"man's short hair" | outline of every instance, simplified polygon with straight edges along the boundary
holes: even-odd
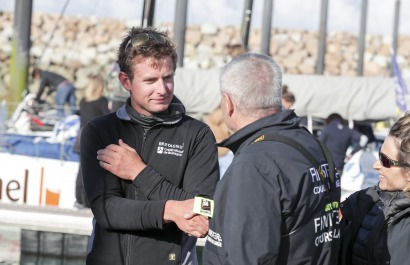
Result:
[[[168,32],[166,31],[161,32],[151,27],[132,27],[128,32],[128,33],[123,39],[118,51],[118,57],[117,62],[121,71],[124,72],[132,81],[133,77],[135,60],[140,61],[147,58],[152,58],[155,62],[159,62],[162,59],[169,57],[172,59],[175,71],[177,64],[177,57],[176,46],[168,36]]]
[[[241,113],[246,116],[259,118],[273,113],[273,111],[278,112],[282,110],[282,73],[279,65],[268,55],[253,53],[245,53],[235,57],[226,65],[222,69],[220,73],[220,88],[222,93],[227,93],[231,97],[233,102]]]
[[[332,113],[326,118],[325,123],[326,125],[330,123],[335,120],[336,120],[342,123],[342,124],[346,124],[347,123],[339,113]]]

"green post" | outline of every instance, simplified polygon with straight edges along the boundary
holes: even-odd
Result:
[[[17,46],[17,41],[14,39],[12,42],[12,47],[11,60],[10,69],[11,73],[10,84],[9,98],[12,104],[8,104],[15,106],[22,98],[23,92],[27,85],[28,77],[28,64],[19,56],[20,52]]]
[[[30,42],[31,26],[32,4],[32,0],[15,0],[14,27],[12,46],[10,70],[10,77],[9,98],[10,102],[9,104],[10,114],[14,109],[21,100],[24,92],[28,85],[29,54],[31,44]]]

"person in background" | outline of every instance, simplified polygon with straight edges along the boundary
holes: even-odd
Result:
[[[379,150],[379,159],[374,162],[373,167],[379,175],[379,181],[378,185],[356,192],[348,197],[341,208],[342,216],[341,222],[342,230],[342,237],[341,260],[339,264],[346,265],[370,264],[374,265],[385,264],[396,265],[409,264],[410,256],[410,170],[410,113],[408,112],[393,125]]]
[[[282,98],[282,105],[283,109],[287,110],[292,108],[296,100],[296,99],[293,93],[289,91],[289,89],[287,85],[283,85]]]
[[[184,106],[174,95],[174,79],[177,63],[176,47],[167,34],[150,27],[146,28],[132,27],[120,44],[117,61],[120,68],[119,78],[123,87],[129,92],[129,97],[124,105],[115,112],[92,119],[83,129],[81,136],[81,159],[84,182],[87,198],[94,216],[94,227],[86,264],[110,265],[115,264],[131,264],[136,265],[197,264],[196,251],[196,237],[205,237],[208,231],[208,221],[205,216],[193,214],[194,196],[212,197],[219,177],[217,150],[214,137],[210,129],[206,124],[186,115]]]
[[[80,131],[77,138],[75,145],[75,151],[81,155],[80,150],[81,130],[89,121],[95,117],[101,116],[110,113],[109,104],[108,99],[104,96],[105,86],[104,78],[100,75],[94,75],[89,78],[89,82],[84,92],[84,96],[81,100],[79,105],[80,127]],[[76,180],[75,197],[76,198],[75,207],[80,208],[88,208],[89,205],[86,199],[83,182],[82,172],[80,163],[79,169]]]
[[[239,43],[235,43],[237,44],[228,45],[227,47],[229,56],[231,59],[234,58],[239,55],[247,52],[246,48],[241,44]]]
[[[215,137],[217,142],[224,140],[229,137],[230,133],[229,130],[224,122],[222,112],[220,106],[204,118],[204,122],[209,126],[213,133]],[[218,157],[220,173],[221,179],[224,173],[231,163],[233,158],[233,154],[228,148],[222,147],[218,147]]]
[[[362,148],[366,146],[368,139],[365,135],[355,130],[350,128],[345,124],[344,120],[340,114],[336,113],[332,113],[326,118],[325,125],[321,131],[319,136],[319,140],[327,146],[331,153],[334,159],[336,167],[338,171],[340,176],[342,176],[344,166],[346,159],[349,159],[354,153],[358,151]],[[349,147],[353,147],[350,154],[346,154]]]
[[[375,142],[376,140],[372,126],[369,124],[364,123],[360,123],[355,121],[354,124],[354,129],[363,134],[368,138],[368,140],[367,144],[369,144]]]
[[[119,79],[118,78],[118,74],[121,72],[117,63],[115,63],[106,78],[106,82],[107,90],[109,91],[108,95],[109,103],[110,101],[111,110],[114,111],[118,110],[120,107],[124,105],[126,101],[129,96],[129,92],[123,88]]]
[[[232,135],[217,145],[229,148],[234,154],[234,159],[217,186],[214,197],[215,205],[214,216],[210,221],[208,234],[203,255],[203,265],[230,264],[234,265],[285,264],[336,264],[339,250],[339,219],[338,214],[340,195],[340,181],[338,175],[329,174],[328,161],[320,143],[310,132],[299,125],[299,119],[293,110],[282,110],[282,73],[279,66],[270,56],[252,53],[238,55],[222,69],[220,74],[221,108],[224,120]],[[280,141],[269,140],[270,136],[283,137],[293,142],[295,147]],[[311,159],[298,150],[304,147]]]
[[[75,92],[75,88],[73,84],[66,78],[56,73],[42,70],[36,67],[32,72],[32,78],[40,81],[40,86],[39,86],[35,100],[39,102],[44,101],[47,95],[55,92],[55,102],[59,116],[63,118],[66,116],[64,111],[64,107],[65,103],[68,103],[70,110],[70,114],[76,114],[77,110]],[[46,96],[44,93],[47,87],[49,89]]]
[[[294,105],[296,101],[296,98],[293,92],[290,91],[288,85],[284,84],[282,87],[282,107],[284,110],[293,109],[294,109]],[[306,116],[304,117],[299,117],[300,119],[300,125],[304,127],[308,128],[308,120]],[[312,127],[313,133],[316,137],[316,132]]]
[[[227,138],[230,134],[229,130],[223,120],[222,111],[219,105],[215,110],[204,118],[205,123],[210,127],[215,136],[217,143]],[[222,178],[225,172],[231,163],[233,158],[233,153],[228,148],[220,147],[218,145],[218,157],[220,173],[220,178]],[[231,59],[241,54],[246,53],[246,48],[241,44],[237,43],[235,44],[227,46],[229,55]]]

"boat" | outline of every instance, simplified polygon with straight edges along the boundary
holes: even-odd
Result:
[[[60,120],[56,115],[56,111],[48,107],[35,106],[34,95],[29,94],[20,102],[10,119],[4,122],[1,133],[0,152],[1,169],[0,176],[0,203],[40,206],[50,206],[68,209],[74,209],[75,197],[75,182],[79,166],[79,155],[72,150],[79,130],[80,124],[79,115],[71,115]],[[4,102],[2,108],[4,113]]]

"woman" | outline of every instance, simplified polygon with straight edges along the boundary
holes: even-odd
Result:
[[[95,117],[110,113],[108,99],[104,95],[105,82],[101,75],[96,75],[90,77],[88,85],[85,90],[84,96],[80,102],[80,128],[82,129],[86,124],[89,121]],[[76,187],[75,194],[76,200],[75,207],[80,208],[89,207],[85,194],[81,169],[81,164],[76,179]],[[79,153],[80,139],[81,132],[79,134],[75,146],[76,151]]]
[[[372,165],[379,175],[379,185],[352,194],[341,206],[342,217],[341,222],[342,231],[341,264],[386,264],[395,265],[410,264],[410,112],[408,112],[394,124],[379,151],[379,159]]]

